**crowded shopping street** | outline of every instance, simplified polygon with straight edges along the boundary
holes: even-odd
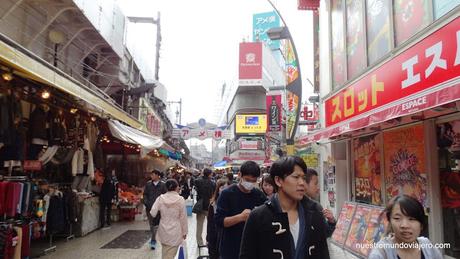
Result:
[[[96,0],[0,0],[0,259],[99,259],[114,258],[211,259],[460,259],[460,0]]]

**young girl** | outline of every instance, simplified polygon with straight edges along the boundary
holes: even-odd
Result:
[[[161,216],[158,232],[157,233],[158,239],[162,245],[162,259],[174,259],[178,249],[182,242],[186,237],[188,231],[186,211],[184,198],[179,195],[179,187],[178,182],[174,179],[168,179],[165,184],[167,189],[167,193],[161,195],[154,203],[150,212],[153,218],[160,212]]]
[[[216,211],[217,207],[217,200],[220,194],[224,189],[228,187],[229,184],[227,178],[222,178],[217,181],[215,191],[211,200],[210,205],[208,210],[207,227],[207,232],[206,239],[208,244],[208,248],[209,254],[210,259],[219,259],[219,251],[218,246],[222,233],[222,229],[218,228],[215,223],[214,219],[214,215]]]
[[[376,246],[371,252],[369,256],[370,259],[420,259],[441,259],[443,258],[439,250],[434,247],[428,238],[420,236],[421,232],[427,228],[425,215],[423,207],[419,201],[408,195],[401,195],[396,197],[390,202],[385,210],[386,216],[389,222],[390,232],[390,236],[384,238],[378,242]]]
[[[267,197],[269,199],[272,197],[275,192],[274,185],[275,185],[273,180],[269,174],[267,173],[262,176],[262,180],[260,185],[263,192]]]

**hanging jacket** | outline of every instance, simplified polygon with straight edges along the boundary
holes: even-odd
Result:
[[[156,217],[159,212],[161,214],[161,218],[157,234],[158,240],[161,244],[172,246],[178,246],[182,244],[184,235],[187,235],[188,231],[188,224],[185,205],[185,200],[175,191],[170,191],[166,193],[161,195],[154,203],[150,212],[153,217]]]
[[[72,159],[72,175],[75,176],[78,174],[87,175],[89,175],[91,179],[94,179],[94,171],[93,156],[91,152],[91,151],[80,148],[78,148],[74,154],[73,158]],[[87,162],[85,165],[85,157]]]
[[[36,138],[44,140],[48,140],[48,133],[46,125],[48,120],[48,118],[47,114],[39,104],[31,114],[29,120],[29,131],[31,139],[32,139]]]

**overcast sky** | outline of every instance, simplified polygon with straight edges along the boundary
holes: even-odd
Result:
[[[215,106],[215,97],[224,82],[235,88],[238,81],[238,63],[239,43],[245,39],[252,42],[252,15],[256,13],[269,12],[273,10],[270,4],[265,0],[199,0],[195,1],[183,0],[116,0],[126,16],[144,16],[157,17],[157,12],[161,11],[161,30],[162,38],[160,56],[160,71],[159,76],[160,82],[167,87],[168,101],[177,101],[182,97],[182,124],[197,122],[199,118],[204,118],[210,122],[216,123],[213,110]],[[290,29],[299,54],[303,83],[305,92],[309,87],[306,77],[313,81],[312,40],[311,12],[297,10],[297,0],[273,0]],[[153,72],[155,51],[156,27],[153,25],[129,24],[128,42],[133,45],[142,55],[143,61],[150,65]]]

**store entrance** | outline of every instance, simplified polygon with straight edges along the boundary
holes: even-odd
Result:
[[[442,212],[444,233],[443,242],[450,244],[450,248],[445,248],[445,254],[454,258],[460,258],[460,120],[454,120],[446,122],[438,123],[436,126],[438,151],[438,155],[440,178],[440,184],[442,207]]]

